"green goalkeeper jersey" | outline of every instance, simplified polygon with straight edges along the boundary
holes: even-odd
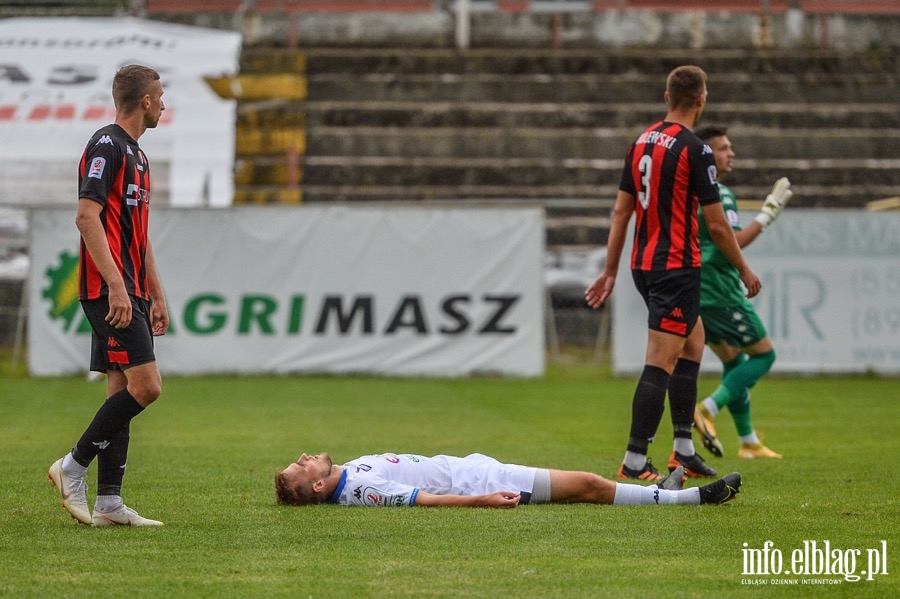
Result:
[[[741,305],[745,302],[745,293],[738,272],[718,248],[710,236],[701,207],[698,218],[699,226],[698,234],[701,253],[701,307],[719,307]],[[722,183],[718,184],[722,206],[728,221],[734,230],[741,230],[737,209],[737,201],[732,191]]]

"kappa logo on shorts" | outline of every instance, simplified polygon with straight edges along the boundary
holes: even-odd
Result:
[[[683,313],[680,307],[676,307],[672,310],[671,310],[668,316],[673,317],[671,318],[683,319],[684,317]]]

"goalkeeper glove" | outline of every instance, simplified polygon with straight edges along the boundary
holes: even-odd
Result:
[[[755,221],[759,223],[764,230],[776,220],[793,194],[790,188],[790,181],[785,177],[781,177],[775,184],[771,192],[766,198],[759,214],[755,217]]]

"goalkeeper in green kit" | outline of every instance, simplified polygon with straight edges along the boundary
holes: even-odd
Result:
[[[769,371],[775,360],[775,351],[760,318],[745,295],[737,272],[720,252],[710,236],[701,210],[699,217],[699,239],[702,256],[700,313],[706,333],[705,342],[723,363],[723,378],[719,387],[695,407],[694,423],[706,448],[717,457],[724,455],[724,447],[717,437],[714,422],[720,410],[727,407],[733,417],[741,443],[737,457],[746,459],[783,457],[761,443],[752,423],[749,389]],[[744,228],[740,227],[735,196],[729,188],[719,183],[720,198],[726,215],[734,230],[738,245],[743,249],[775,221],[792,195],[788,178],[781,178],[775,184],[754,221]],[[730,173],[735,154],[727,135],[727,127],[709,126],[697,129],[694,133],[712,149],[719,174]]]

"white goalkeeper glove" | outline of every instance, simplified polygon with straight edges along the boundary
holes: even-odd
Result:
[[[785,177],[781,177],[774,185],[772,190],[765,200],[759,214],[755,217],[755,221],[759,223],[764,230],[776,220],[793,194],[790,188],[790,181]]]

